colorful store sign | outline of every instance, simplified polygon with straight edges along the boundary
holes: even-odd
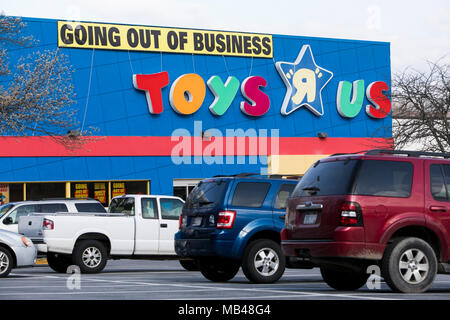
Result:
[[[201,106],[205,98],[206,88],[204,80],[198,74],[192,73],[180,76],[172,84],[169,95],[169,102],[175,112],[182,115],[187,115],[195,113]],[[240,107],[242,112],[250,116],[261,116],[267,112],[270,106],[270,99],[261,89],[267,85],[267,81],[263,78],[258,76],[250,76],[245,79],[240,86],[242,95],[248,100],[241,102]],[[152,114],[159,114],[163,112],[162,88],[169,84],[169,76],[167,72],[161,72],[154,74],[139,74],[133,75],[133,84],[136,89],[144,91],[146,95],[149,112]],[[210,111],[215,115],[221,116],[225,113],[233,101],[237,94],[239,86],[239,79],[230,76],[224,84],[219,76],[213,76],[207,81],[209,90],[214,94],[215,99],[209,107]]]
[[[322,90],[333,77],[333,73],[316,65],[314,60],[311,49],[309,45],[304,45],[301,49],[295,62],[291,63],[287,62],[276,62],[276,68],[287,88],[285,97],[281,109],[281,115],[288,115],[302,106],[306,106],[311,112],[317,116],[322,116],[324,113],[321,94]]]
[[[58,47],[104,49],[138,51],[217,55],[268,58],[273,58],[272,36],[264,34],[244,33],[186,29],[123,25],[113,24],[93,23],[58,21]]]
[[[140,26],[112,24],[58,21],[58,47],[178,53],[267,58],[273,58],[273,40],[272,35],[248,33]],[[241,80],[230,74],[225,81],[218,74],[211,77],[206,81],[197,73],[187,73],[178,77],[170,86],[169,102],[173,110],[180,115],[191,115],[198,111],[204,102],[207,87],[216,99],[207,107],[214,116],[223,116],[235,99],[240,87],[241,94],[240,109],[245,115],[253,117],[263,116],[270,108],[270,98],[263,90],[269,83],[264,77],[253,75]],[[279,112],[285,117],[301,107],[305,107],[316,116],[323,116],[325,112],[322,97],[322,91],[334,76],[332,71],[316,64],[310,44],[303,44],[294,62],[274,61],[276,69],[286,87],[286,92]],[[359,79],[352,82],[340,80],[336,95],[336,107],[339,115],[345,118],[353,118],[360,113],[365,97],[371,104],[365,106],[365,111],[369,117],[376,119],[385,118],[391,112],[391,102],[387,95],[389,87],[384,81],[373,81],[366,88],[363,80]],[[169,74],[166,70],[151,74],[133,74],[133,87],[146,93],[148,109],[151,114],[159,114],[163,112],[163,104],[162,89],[169,84]]]
[[[285,116],[304,106],[316,116],[323,116],[325,112],[322,101],[322,90],[330,81],[333,76],[332,72],[320,67],[315,63],[310,45],[303,45],[295,62],[276,62],[275,66],[286,87],[286,93],[281,108],[280,113]],[[235,76],[229,76],[224,84],[219,76],[215,75],[207,79],[207,86],[215,98],[208,108],[214,116],[223,116],[234,100],[240,87],[243,99],[240,103],[240,110],[248,116],[257,117],[263,116],[270,109],[270,98],[263,90],[268,84],[267,80],[260,76],[249,76],[241,82]],[[364,80],[357,80],[352,83],[340,80],[336,95],[336,107],[339,114],[346,118],[354,118],[361,110],[365,95],[371,104],[366,106],[365,110],[367,115],[375,119],[383,119],[391,113],[391,102],[387,95],[389,87],[384,81],[377,81],[370,83],[365,90]],[[206,86],[202,77],[194,72],[180,76],[172,83],[169,94],[169,102],[174,111],[181,115],[191,115],[198,111],[204,101],[206,93]],[[159,114],[163,112],[163,104],[162,89],[169,84],[169,73],[164,71],[153,74],[133,74],[133,81],[134,88],[145,92],[149,111],[152,114]]]

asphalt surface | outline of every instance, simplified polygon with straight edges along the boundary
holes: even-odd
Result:
[[[0,279],[0,300],[81,300],[204,300],[274,300],[407,300],[417,299],[424,300],[450,300],[450,276],[444,275],[438,275],[432,287],[426,294],[394,294],[382,280],[380,289],[370,290],[364,287],[356,291],[338,292],[330,288],[323,280],[318,269],[307,270],[287,269],[283,277],[275,284],[250,284],[241,271],[231,281],[224,283],[213,283],[205,279],[200,272],[185,271],[177,261],[144,261],[120,260],[109,262],[103,273],[90,275],[64,274],[58,274],[54,272],[47,266],[37,266],[30,268],[14,269],[8,278]]]

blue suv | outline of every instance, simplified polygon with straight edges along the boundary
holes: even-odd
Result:
[[[255,176],[251,174],[239,174],[241,175],[219,177],[203,180],[193,189],[184,206],[180,218],[180,230],[175,236],[175,248],[177,255],[183,258],[193,259],[204,276],[211,281],[227,281],[232,279],[237,273],[241,266],[246,277],[251,281],[257,283],[271,283],[276,281],[283,275],[286,265],[286,261],[280,245],[280,233],[284,225],[287,199],[297,184],[298,179],[289,179]]]

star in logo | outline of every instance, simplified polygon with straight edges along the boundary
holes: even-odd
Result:
[[[333,76],[332,72],[318,66],[315,62],[309,45],[303,45],[294,63],[284,62],[280,61],[275,64],[276,68],[287,88],[286,93],[281,110],[281,115],[288,115],[299,108],[305,105],[315,116],[322,116],[324,112],[321,93],[323,89]]]

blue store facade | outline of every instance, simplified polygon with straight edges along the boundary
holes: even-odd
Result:
[[[22,18],[26,25],[24,32],[39,40],[36,47],[10,49],[9,58],[12,64],[33,50],[57,50],[66,55],[74,71],[73,76],[78,121],[86,127],[96,127],[95,135],[101,139],[75,152],[62,149],[43,137],[39,140],[10,139],[4,136],[0,138],[0,190],[9,201],[47,197],[96,197],[106,205],[112,196],[127,193],[175,194],[184,197],[200,178],[244,172],[301,174],[317,159],[336,152],[351,152],[370,149],[369,145],[391,139],[391,107],[389,99],[390,77],[390,43],[247,33],[62,21],[46,19]],[[228,148],[227,142],[232,140],[235,144]]]

